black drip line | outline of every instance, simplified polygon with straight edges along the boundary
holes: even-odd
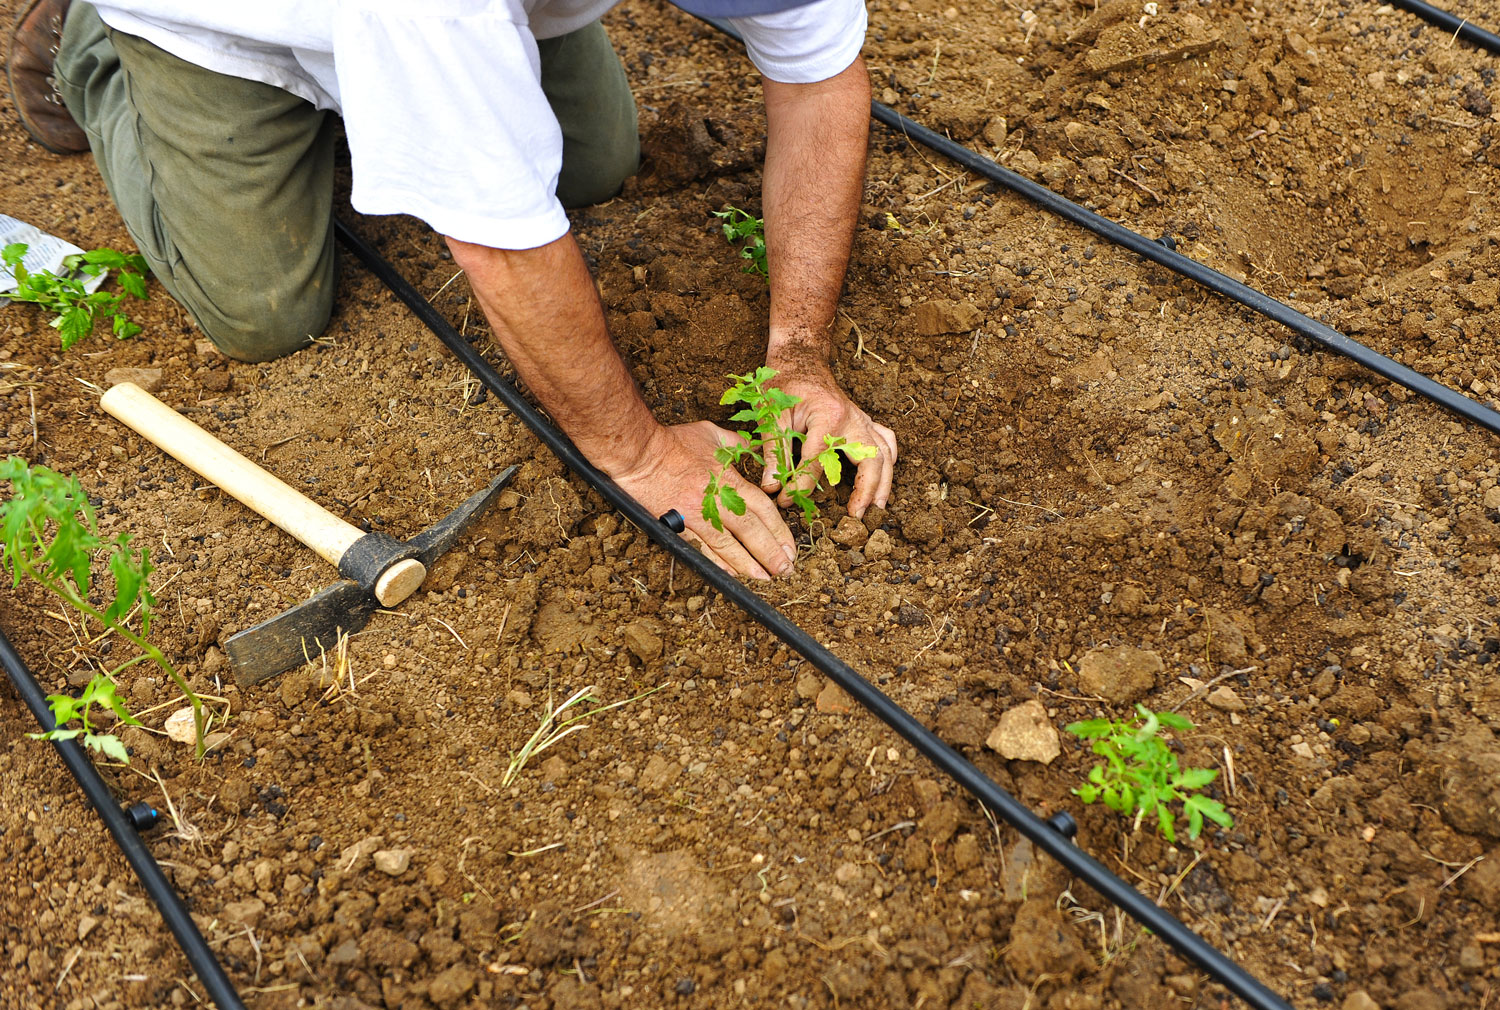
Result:
[[[1419,0],[1387,0],[1394,6],[1405,10],[1443,30],[1454,34],[1457,38],[1485,49],[1492,53],[1500,54],[1500,35],[1475,26],[1463,18]]]
[[[372,247],[340,221],[334,221],[337,237],[566,465],[584,479],[596,492],[669,554],[820,670],[997,816],[1059,862],[1074,875],[1164,940],[1181,954],[1257,1010],[1291,1010],[1290,1005],[1245,970],[1071,842],[1060,823],[1050,823],[1038,817],[876,687],[748,587],[714,565],[597,469],[473,347],[453,328],[449,322]]]
[[[245,1010],[245,1005],[156,859],[138,835],[138,831],[154,822],[156,812],[150,809],[143,817],[136,809],[123,810],[77,740],[54,740],[53,745],[97,812],[181,947],[191,967],[204,986],[210,999],[222,1010]],[[57,728],[44,691],[4,633],[0,631],[0,659],[12,683],[45,732]]]

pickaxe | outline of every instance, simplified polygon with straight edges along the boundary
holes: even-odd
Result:
[[[435,559],[447,551],[470,525],[480,518],[518,469],[512,465],[439,522],[404,542],[379,532],[365,532],[339,518],[255,464],[133,383],[115,384],[100,400],[105,410],[195,472],[336,565],[345,578],[286,611],[230,637],[224,645],[241,686],[258,683],[304,662],[321,651],[333,652],[339,635],[359,631],[378,607],[393,607],[418,589]]]

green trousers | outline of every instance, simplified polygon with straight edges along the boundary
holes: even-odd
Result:
[[[241,361],[265,361],[295,351],[323,331],[331,313],[335,282],[332,219],[335,130],[334,116],[277,87],[211,72],[170,55],[147,41],[108,29],[89,3],[71,5],[55,67],[64,102],[85,131],[107,188],[138,248],[168,291],[187,309],[219,350]],[[601,24],[595,23],[571,34],[539,42],[543,89],[562,128],[564,143],[558,196],[567,208],[599,202],[615,195],[639,162],[636,109],[625,75]]]

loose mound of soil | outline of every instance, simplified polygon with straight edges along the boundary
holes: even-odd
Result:
[[[155,285],[136,341],[93,340],[61,356],[40,312],[0,310],[2,449],[81,476],[109,534],[128,530],[155,551],[162,644],[231,715],[226,738],[202,764],[158,732],[174,693],[141,665],[121,678],[147,729],[126,729],[131,768],[106,770],[123,798],[172,802],[176,822],[149,839],[252,1007],[693,1007],[1092,1008],[1221,1005],[1224,992],[982,812],[902,744],[604,508],[370,278],[346,264],[337,317],[315,347],[266,366],[228,363]],[[1500,962],[1500,635],[1496,628],[1500,462],[1493,437],[876,129],[863,214],[838,331],[840,380],[901,442],[893,501],[856,522],[830,494],[795,575],[763,592],[1039,812],[1074,811],[1083,845],[1299,1006],[1428,1010],[1488,1005]],[[1390,8],[1341,0],[1250,2],[974,4],[873,0],[867,56],[877,96],[920,121],[1488,402],[1500,329],[1494,60]],[[756,79],[730,42],[668,9],[629,0],[609,18],[639,98],[648,165],[618,200],[574,216],[618,341],[661,419],[721,418],[722,376],[758,363],[768,295],[717,233],[714,209],[758,206],[762,121]],[[94,1008],[196,1005],[199,987],[125,866],[8,689],[0,698],[0,1006]],[[333,580],[331,568],[102,414],[90,387],[119,367],[160,369],[160,397],[339,513],[398,536],[417,532],[512,462],[522,470],[497,510],[440,565],[420,594],[355,637],[337,683],[333,658],[244,691],[232,684],[221,643]],[[1003,757],[984,743],[1008,710],[1034,735],[1139,702],[1191,716],[1182,760],[1223,772],[1212,788],[1237,821],[1175,846],[1071,795],[1092,756],[1066,733],[1052,762]],[[42,154],[1,107],[6,212],[88,246],[129,244],[90,161]],[[52,690],[81,683],[111,649],[21,586],[0,623]],[[480,347],[494,347],[440,240],[410,219],[356,223]],[[548,706],[588,684],[607,702],[660,691],[600,716],[502,785],[502,775]],[[1485,4],[1463,0],[1456,13],[1494,21]]]

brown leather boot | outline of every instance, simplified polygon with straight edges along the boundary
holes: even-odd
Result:
[[[12,34],[7,64],[7,73],[13,102],[23,126],[31,137],[46,150],[59,154],[85,152],[89,147],[86,135],[70,114],[57,90],[53,73],[63,25],[71,0],[30,0],[24,3]]]

